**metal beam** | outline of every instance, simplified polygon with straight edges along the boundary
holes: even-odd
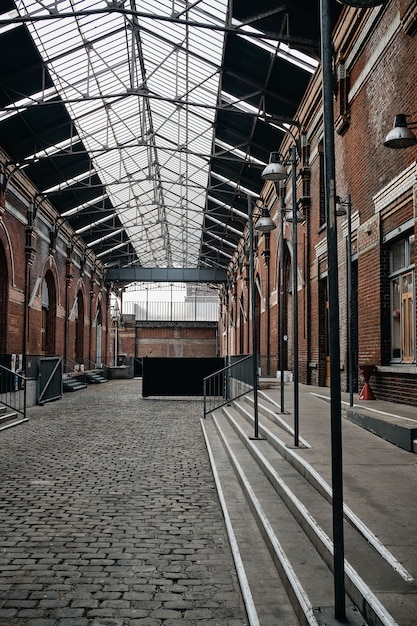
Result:
[[[226,272],[218,269],[204,268],[154,268],[129,267],[125,268],[112,268],[107,271],[104,279],[108,282],[119,282],[123,283],[138,282],[169,282],[222,283],[227,282],[227,277]]]

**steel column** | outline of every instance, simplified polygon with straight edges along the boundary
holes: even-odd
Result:
[[[342,443],[341,414],[340,359],[339,311],[336,208],[334,122],[333,99],[333,74],[331,8],[331,0],[321,0],[321,47],[324,136],[325,176],[328,275],[329,319],[330,390],[331,422],[331,448],[333,499],[334,587],[335,613],[336,619],[345,620],[346,616],[344,573],[344,541],[343,508]]]

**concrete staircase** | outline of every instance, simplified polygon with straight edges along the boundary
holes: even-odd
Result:
[[[86,388],[90,384],[102,384],[108,382],[107,380],[103,375],[101,370],[89,370],[79,374],[77,373],[66,375],[63,379],[63,392],[73,392],[78,391]]]
[[[5,405],[0,405],[0,431],[13,427],[28,421],[28,418],[24,418],[20,413],[14,411],[8,407],[4,406]]]
[[[300,448],[294,449],[292,426],[277,413],[276,406],[261,394],[259,409],[259,438],[254,440],[253,399],[249,396],[217,410],[201,422],[240,582],[251,626],[301,625],[318,626],[339,624],[334,615],[334,587],[332,529],[332,494],[330,484],[308,463],[310,444],[300,437]],[[346,561],[345,568],[346,626],[396,626],[414,623],[417,592],[415,581],[365,524],[345,504]]]
[[[89,384],[102,384],[108,382],[108,380],[103,376],[101,371],[88,371],[84,374],[86,379]]]
[[[81,376],[70,375],[63,378],[63,392],[73,392],[78,391],[87,387],[87,384],[83,380]]]

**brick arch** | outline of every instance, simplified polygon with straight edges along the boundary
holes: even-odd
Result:
[[[7,325],[8,319],[8,295],[9,273],[6,253],[3,244],[0,239],[0,354],[3,354],[7,352],[7,331],[8,329]]]

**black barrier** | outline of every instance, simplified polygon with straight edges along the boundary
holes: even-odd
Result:
[[[142,392],[143,397],[154,396],[203,396],[203,379],[213,373],[223,368],[225,363],[223,358],[161,358],[143,357]]]

